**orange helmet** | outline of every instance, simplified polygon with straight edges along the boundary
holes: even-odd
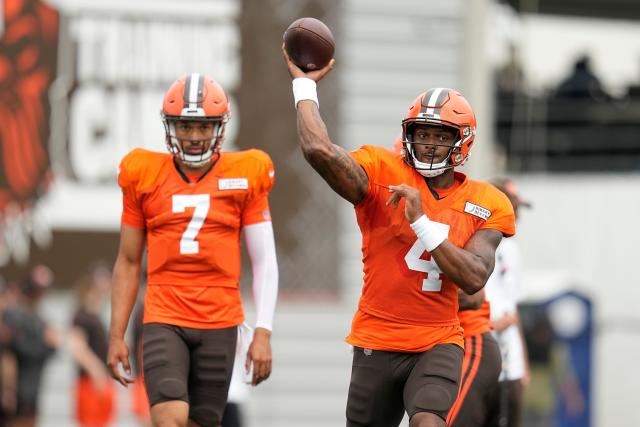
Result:
[[[468,158],[470,150],[473,144],[476,132],[476,121],[474,112],[467,100],[457,91],[446,88],[433,88],[421,94],[414,100],[402,122],[402,142],[404,146],[404,158],[406,162],[424,176],[429,177],[440,175],[446,170],[464,164]],[[457,134],[455,143],[451,146],[448,156],[441,163],[425,163],[418,160],[415,155],[413,135],[415,125],[429,125],[452,128]]]
[[[224,137],[225,128],[230,116],[230,105],[226,94],[221,86],[214,80],[197,73],[192,73],[174,82],[165,94],[161,113],[166,135],[166,142],[168,150],[188,166],[195,167],[203,166],[211,160],[214,154],[219,151]],[[208,148],[198,155],[185,153],[175,133],[175,125],[176,121],[207,121],[214,122],[216,126]]]

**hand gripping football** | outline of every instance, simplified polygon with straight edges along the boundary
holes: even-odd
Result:
[[[332,33],[328,27],[322,22],[316,18],[305,17],[295,21],[288,27],[283,36],[286,51],[292,61],[305,72],[320,69],[327,65],[334,55],[335,45]]]

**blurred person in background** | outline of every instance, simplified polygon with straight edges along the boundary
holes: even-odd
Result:
[[[249,398],[250,391],[248,377],[243,371],[247,353],[246,343],[251,342],[251,335],[253,332],[248,325],[244,324],[239,327],[239,338],[236,350],[235,360],[228,398],[223,417],[221,427],[241,427],[245,426],[244,418],[245,406]]]
[[[640,98],[640,75],[637,77],[639,77],[636,81],[629,84],[627,88],[627,92],[626,95],[627,99],[633,101],[637,102]]]
[[[15,384],[10,384],[6,382],[6,377],[15,377],[15,373],[7,363],[9,356],[5,356],[7,352],[10,341],[10,332],[4,323],[4,312],[8,305],[8,294],[6,282],[2,276],[0,276],[0,427],[6,427],[9,415],[14,410],[15,392]]]
[[[18,303],[7,308],[4,313],[4,322],[9,331],[9,352],[15,359],[15,382],[16,386],[15,413],[9,425],[13,427],[32,427],[36,425],[38,410],[38,403],[43,369],[46,363],[61,343],[61,336],[59,332],[47,324],[40,316],[37,311],[38,304],[52,285],[54,277],[52,272],[46,265],[35,265],[20,285],[21,294],[18,299]]]
[[[132,382],[128,347],[123,338],[138,294],[143,250],[147,246],[148,268],[142,336],[144,380],[151,407],[151,419],[154,426],[220,426],[232,373],[239,326],[244,320],[239,284],[240,268],[240,232],[244,233],[252,268],[256,318],[256,330],[248,351],[245,369],[252,369],[251,381],[254,386],[269,378],[272,366],[271,332],[278,287],[278,271],[268,198],[274,179],[273,165],[267,154],[256,149],[234,153],[220,151],[230,113],[228,98],[222,87],[213,80],[195,72],[174,82],[165,95],[162,110],[168,154],[136,149],[125,156],[120,165],[118,181],[123,193],[123,209],[120,246],[114,270],[108,363],[113,377],[125,386]]]
[[[143,301],[146,284],[142,283],[139,295],[134,308],[133,313],[131,337],[131,348],[132,372],[134,379],[131,389],[131,410],[141,426],[146,427],[151,427],[151,419],[148,396],[144,384],[144,379],[142,357],[142,337],[143,327],[144,305]]]
[[[132,375],[134,380],[130,392],[131,410],[139,424],[144,427],[151,427],[151,417],[148,397],[144,383],[144,377],[142,357],[144,310],[144,298],[146,291],[147,261],[146,252],[145,252],[141,263],[140,286],[133,310],[131,324],[130,343],[132,367]]]
[[[496,251],[496,261],[495,268],[485,287],[485,292],[490,303],[491,313],[491,322],[500,347],[503,362],[500,375],[499,392],[491,403],[493,423],[491,425],[497,427],[520,427],[522,420],[522,398],[523,390],[529,381],[529,373],[526,347],[517,306],[521,298],[523,276],[521,254],[515,237],[502,240]],[[517,221],[521,207],[530,208],[531,204],[520,197],[518,189],[512,180],[505,178],[493,180],[494,185],[508,197],[513,206]]]
[[[459,309],[458,314],[461,326],[464,330],[465,350],[462,366],[462,378],[460,384],[458,396],[447,418],[447,425],[454,427],[481,427],[491,425],[491,413],[490,404],[499,394],[498,380],[500,373],[502,361],[500,350],[496,340],[491,333],[490,306],[485,296],[484,289],[472,295],[468,295],[459,289],[458,293]]]
[[[15,356],[11,351],[11,331],[4,321],[4,314],[7,308],[16,305],[20,299],[21,292],[18,286],[15,282],[5,282],[2,278],[2,287],[0,293],[0,425],[9,425],[9,421],[16,410],[17,373],[16,360]]]
[[[111,286],[111,270],[105,265],[97,265],[81,278],[76,285],[77,309],[73,317],[69,338],[69,349],[78,366],[78,374],[75,391],[75,413],[78,424],[83,427],[103,427],[109,424],[115,413],[115,392],[106,363],[108,343],[106,329],[101,319],[100,315],[103,303],[109,294]]]
[[[586,54],[579,57],[575,62],[571,74],[562,81],[557,88],[555,94],[555,98],[560,99],[568,99],[579,100],[584,99],[594,101],[608,101],[612,98],[604,89],[599,79],[592,70],[590,57]]]
[[[497,93],[499,98],[509,98],[513,99],[516,96],[524,93],[525,79],[522,63],[519,57],[519,53],[517,45],[512,42],[509,45],[509,55],[506,63],[496,71],[496,85]]]
[[[282,51],[292,81],[297,119],[299,143],[306,160],[325,180],[334,191],[354,205],[363,240],[364,287],[347,342],[354,347],[351,379],[346,407],[347,427],[364,426],[389,427],[399,425],[406,410],[412,427],[444,426],[447,415],[457,396],[462,364],[464,343],[458,317],[458,287],[470,295],[482,289],[493,268],[496,248],[503,236],[515,234],[515,223],[511,205],[503,194],[488,184],[470,180],[453,169],[465,162],[475,138],[476,122],[472,108],[459,92],[444,88],[431,89],[414,99],[402,123],[402,154],[384,148],[365,145],[350,153],[332,143],[319,112],[316,84],[332,70],[334,60],[322,69],[305,73],[290,60],[283,46]],[[396,209],[402,200],[403,208]]]

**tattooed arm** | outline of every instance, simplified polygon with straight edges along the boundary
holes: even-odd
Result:
[[[366,195],[368,187],[368,178],[365,172],[351,155],[347,151],[331,142],[324,123],[316,105],[313,101],[301,101],[298,106],[298,134],[300,145],[306,160],[325,180],[336,193],[355,205],[362,201]]]
[[[301,100],[297,106],[297,114],[298,136],[301,148],[307,161],[325,180],[336,193],[355,205],[362,201],[367,194],[368,184],[368,176],[353,157],[347,151],[331,142],[325,125],[320,115],[317,104],[310,100]],[[323,78],[332,68],[334,64],[334,59],[322,69],[306,73],[299,68],[289,59],[283,46],[283,55],[292,78],[306,77],[317,82]]]

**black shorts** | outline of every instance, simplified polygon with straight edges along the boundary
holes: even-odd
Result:
[[[398,426],[404,415],[405,410],[410,417],[419,412],[430,412],[436,414],[444,420],[458,393],[463,351],[459,346],[452,344],[438,345],[427,351],[420,353],[406,353],[371,350],[354,347],[354,352],[351,379],[349,390],[346,414],[348,427],[387,427]]]
[[[451,427],[465,427],[484,426],[487,422],[491,407],[499,393],[498,380],[502,365],[500,349],[497,342],[490,332],[465,338],[465,350],[462,377],[458,396],[447,421]]]
[[[220,425],[227,398],[236,350],[237,326],[221,329],[195,329],[157,323],[143,325],[143,364],[145,384],[151,406],[167,401],[180,400],[190,403],[189,418],[203,426]]]

